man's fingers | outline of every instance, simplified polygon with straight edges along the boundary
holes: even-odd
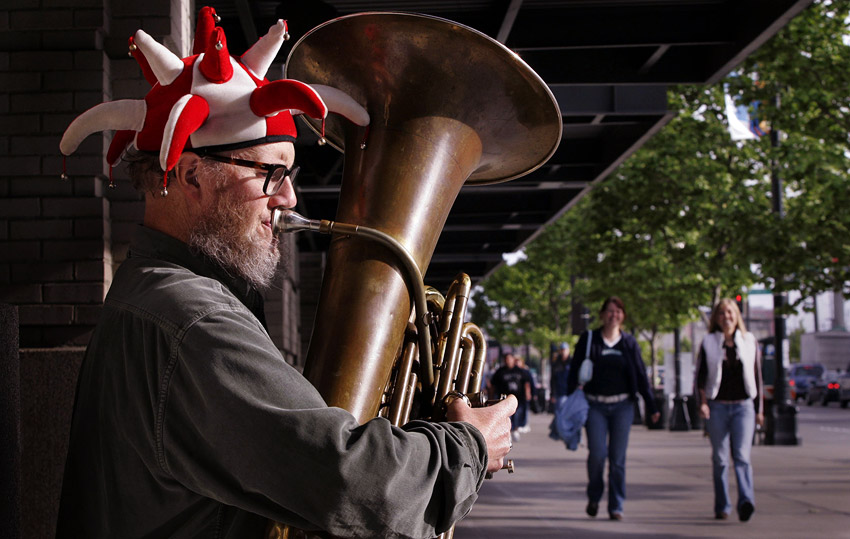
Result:
[[[496,406],[504,407],[503,410],[505,410],[508,416],[512,415],[515,412],[518,405],[518,401],[514,395],[508,395],[507,398],[497,404]]]

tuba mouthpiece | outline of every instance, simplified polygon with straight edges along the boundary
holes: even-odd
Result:
[[[271,219],[272,228],[274,236],[278,236],[283,233],[296,232],[304,230],[309,230],[320,231],[321,221],[308,219],[292,210],[280,207],[272,208]]]

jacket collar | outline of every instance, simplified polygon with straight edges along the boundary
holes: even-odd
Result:
[[[161,260],[181,266],[198,275],[210,278],[220,282],[225,286],[247,307],[261,320],[264,320],[262,295],[245,280],[232,274],[225,269],[202,254],[194,253],[187,244],[162,232],[140,225],[135,232],[131,241],[128,258],[151,258]]]

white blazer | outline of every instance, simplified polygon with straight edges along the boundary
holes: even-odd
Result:
[[[718,393],[722,376],[722,362],[727,357],[723,346],[724,340],[723,332],[714,332],[705,336],[702,346],[705,353],[705,358],[707,369],[707,375],[705,391],[707,399],[714,399]],[[755,378],[755,363],[757,356],[757,343],[754,335],[748,332],[744,334],[739,330],[735,331],[734,340],[737,354],[743,364],[744,387],[748,396],[753,399],[758,395],[757,382]]]

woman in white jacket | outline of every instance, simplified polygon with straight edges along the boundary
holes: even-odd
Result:
[[[755,425],[764,423],[762,380],[758,342],[752,333],[747,332],[736,303],[730,299],[723,299],[717,304],[712,313],[708,335],[704,338],[699,354],[697,370],[697,387],[700,400],[700,416],[707,420],[707,428],[712,446],[713,478],[715,495],[715,518],[726,519],[731,511],[731,503],[728,493],[728,467],[730,447],[738,486],[737,512],[741,521],[748,521],[755,509],[752,465],[750,458]]]

